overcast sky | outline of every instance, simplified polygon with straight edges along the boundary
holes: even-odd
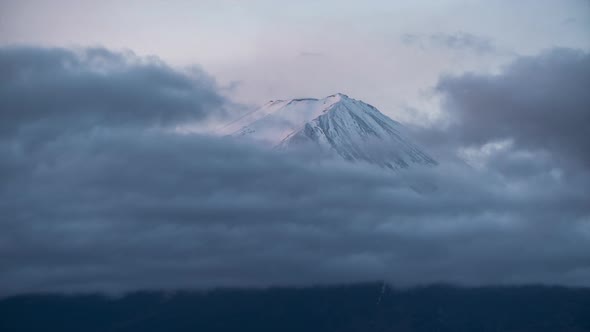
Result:
[[[0,0],[0,44],[24,43],[57,46],[102,46],[116,50],[130,49],[142,56],[155,55],[174,66],[200,65],[219,82],[236,101],[259,105],[271,99],[288,99],[298,97],[323,97],[339,91],[372,104],[398,120],[423,122],[425,115],[439,111],[438,103],[431,91],[441,73],[455,73],[471,70],[490,72],[517,56],[535,54],[544,49],[560,46],[590,50],[590,2],[582,0],[475,1],[471,0],[401,1],[374,0],[362,1],[324,0],[281,1],[267,0],[132,1],[44,0]]]
[[[587,135],[590,118],[590,37],[590,6],[588,1],[412,1],[324,2],[229,1],[0,1],[0,292],[0,296],[35,291],[125,291],[146,288],[294,285],[384,280],[402,286],[439,282],[473,285],[533,283],[590,286],[590,146]],[[282,154],[226,138],[177,131],[179,127],[231,119],[234,111],[269,99],[327,95],[341,90],[409,123],[417,141],[439,161],[439,166],[394,173],[304,153]]]

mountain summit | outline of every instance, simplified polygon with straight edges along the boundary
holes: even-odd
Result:
[[[274,100],[230,123],[222,129],[223,133],[239,137],[246,137],[267,143],[279,149],[288,149],[309,146],[317,147],[324,151],[334,153],[349,161],[362,161],[393,169],[406,168],[413,164],[426,165],[436,165],[437,162],[411,141],[404,126],[388,117],[372,106],[361,101],[353,99],[340,93],[320,99],[309,98],[286,100]]]

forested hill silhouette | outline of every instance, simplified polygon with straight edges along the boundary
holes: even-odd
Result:
[[[340,331],[483,331],[590,331],[590,289],[538,286],[463,288],[447,286],[431,286],[404,290],[385,287],[378,283],[330,287],[251,289],[225,289],[206,291],[154,292],[137,292],[118,297],[98,295],[21,295],[0,300],[0,331],[6,331],[196,331]]]

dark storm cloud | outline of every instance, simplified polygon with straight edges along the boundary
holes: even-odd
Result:
[[[372,169],[326,161],[311,162],[265,152],[253,147],[212,138],[156,132],[124,132],[63,137],[29,154],[14,147],[4,149],[16,170],[0,191],[0,208],[3,212],[0,241],[3,293],[52,290],[101,290],[116,291],[143,288],[167,288],[229,286],[300,285],[384,279],[402,285],[442,281],[469,284],[537,282],[585,285],[590,279],[587,196],[584,191],[590,183],[585,176],[566,184],[547,176],[532,181],[504,183],[492,174],[471,173],[466,169],[440,167],[423,174],[408,172],[398,176]],[[439,190],[421,195],[408,187],[421,182],[434,183]]]
[[[501,172],[475,170],[460,165],[442,164],[438,167],[393,173],[371,167],[297,155],[285,155],[225,139],[177,133],[169,128],[154,128],[154,123],[127,125],[96,120],[100,129],[69,131],[63,129],[87,118],[70,117],[68,124],[52,120],[64,117],[57,106],[11,123],[29,130],[11,130],[0,137],[0,268],[0,295],[37,291],[122,291],[146,288],[291,285],[386,280],[401,286],[443,281],[462,284],[541,283],[590,286],[590,208],[587,203],[590,177],[585,171],[565,179],[543,171],[531,178],[515,175],[508,182]],[[32,150],[22,141],[49,127],[58,134],[41,141]],[[113,111],[101,107],[85,109],[91,119],[102,119]],[[78,89],[59,90],[67,106],[70,98],[77,99]],[[30,125],[42,118],[48,123],[43,128]],[[419,194],[414,188],[437,187]],[[520,161],[514,158],[502,161],[511,165]],[[30,71],[30,81],[34,81],[38,71]],[[103,79],[109,82],[110,71]]]
[[[168,126],[202,119],[214,112],[219,112],[224,101],[217,91],[213,80],[199,69],[194,69],[189,73],[182,73],[174,70],[155,58],[140,58],[131,53],[116,53],[103,48],[83,49],[76,51],[65,49],[43,49],[31,47],[0,48],[0,110],[0,136],[22,131],[45,128],[51,134],[56,134],[51,130],[78,130],[99,127],[140,126]]]
[[[464,145],[480,145],[493,141],[511,139],[516,147],[532,151],[550,152],[557,159],[580,164],[587,168],[590,164],[590,141],[587,136],[590,119],[590,95],[587,90],[590,85],[590,54],[580,51],[568,49],[554,49],[537,56],[521,57],[508,66],[499,75],[483,75],[470,73],[459,76],[443,77],[436,88],[445,98],[445,107],[453,124],[443,134],[457,139]]]
[[[446,34],[440,33],[428,35],[408,34],[402,35],[401,40],[407,45],[416,46],[425,49],[434,47],[439,48],[444,48],[454,50],[466,50],[478,53],[488,53],[496,51],[494,45],[491,39],[463,32],[457,32],[453,34]]]

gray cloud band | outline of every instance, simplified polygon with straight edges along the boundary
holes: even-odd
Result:
[[[568,167],[567,163],[573,163],[588,168],[590,164],[590,144],[587,138],[587,125],[590,121],[590,95],[585,87],[590,86],[590,55],[581,51],[566,49],[553,49],[536,56],[521,57],[509,65],[498,75],[483,75],[470,73],[459,76],[442,77],[436,89],[445,96],[446,107],[452,122],[451,126],[439,134],[451,139],[459,140],[453,144],[470,145],[481,145],[494,140],[512,139],[518,147],[529,150],[551,153],[555,159],[561,159],[563,167]]]
[[[186,119],[202,119],[224,103],[206,76],[176,94],[168,77],[183,80],[184,75],[162,66],[168,75],[156,75],[147,83],[142,80],[130,80],[134,111],[125,108],[128,104],[108,100],[126,100],[125,90],[101,89],[100,107],[84,107],[95,98],[86,99],[68,85],[55,85],[52,94],[59,96],[48,109],[43,102],[28,102],[10,109],[10,95],[44,95],[33,87],[39,81],[65,76],[97,70],[95,61],[86,62],[77,54],[61,49],[57,64],[69,59],[81,67],[69,65],[56,66],[54,50],[28,49],[38,60],[22,63],[0,51],[0,71],[13,75],[2,83],[2,118],[7,129],[0,136],[0,230],[0,291],[2,295],[38,291],[123,291],[146,288],[179,288],[229,286],[300,285],[377,280],[386,280],[402,286],[443,281],[460,284],[541,283],[590,286],[590,208],[587,203],[590,177],[586,171],[567,177],[557,177],[543,167],[528,176],[505,176],[504,168],[494,167],[481,171],[454,164],[393,174],[367,166],[274,153],[226,139],[176,133],[170,129]],[[122,60],[120,55],[103,50],[100,66],[117,67],[117,74],[140,69]],[[417,183],[435,183],[436,191],[420,194],[411,188]],[[90,74],[89,81],[103,80],[108,85],[113,74],[108,69],[99,80]],[[155,98],[163,98],[162,107],[152,107]],[[124,111],[124,121],[110,121]],[[186,106],[186,99],[195,105],[194,112]],[[91,89],[92,83],[77,82]]]

